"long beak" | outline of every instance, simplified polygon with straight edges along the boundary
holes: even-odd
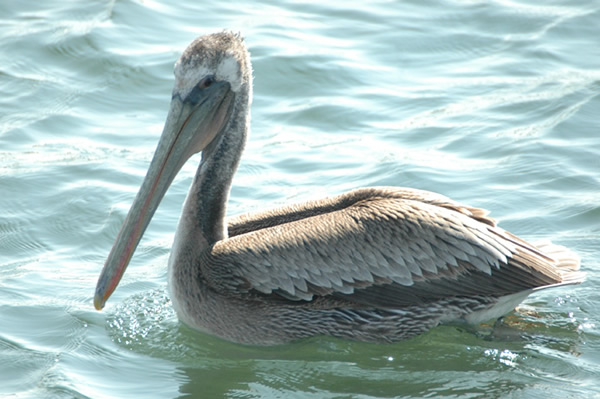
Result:
[[[188,159],[194,154],[201,151],[220,134],[226,122],[234,96],[227,82],[216,82],[204,89],[196,88],[183,99],[178,95],[173,96],[169,113],[161,137],[145,178],[118,235],[98,280],[93,304],[97,310],[101,310],[121,279],[143,234],[165,193],[179,171]]]

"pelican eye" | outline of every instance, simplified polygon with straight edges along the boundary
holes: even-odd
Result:
[[[215,77],[212,75],[208,75],[201,79],[197,86],[201,89],[203,89],[207,88],[212,85],[215,81]]]

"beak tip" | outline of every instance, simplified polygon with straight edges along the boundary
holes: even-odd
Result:
[[[101,311],[104,307],[105,303],[105,299],[100,295],[96,294],[94,298],[94,306],[96,310]]]

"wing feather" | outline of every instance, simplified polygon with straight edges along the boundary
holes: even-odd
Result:
[[[320,295],[334,295],[366,304],[388,306],[419,302],[443,296],[454,296],[517,292],[525,287],[532,288],[543,283],[561,282],[558,274],[536,272],[535,265],[541,258],[534,247],[500,229],[484,210],[463,206],[440,195],[412,189],[373,188],[357,190],[334,198],[274,210],[255,215],[244,215],[229,220],[230,238],[218,242],[205,252],[200,263],[205,279],[216,288],[237,295],[256,293],[280,296],[290,300],[311,300]]]

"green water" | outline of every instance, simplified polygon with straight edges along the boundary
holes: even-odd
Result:
[[[600,1],[468,1],[220,2],[7,0],[0,3],[0,396],[12,398],[355,398],[462,397],[559,398],[600,397],[600,195]],[[92,299],[97,276],[148,166],[168,109],[173,81],[172,66],[182,50],[197,36],[225,28],[242,31],[252,54],[255,79],[251,137],[233,187],[228,213],[234,214],[342,192],[361,186],[385,185],[408,186],[439,192],[462,202],[491,210],[503,227],[529,240],[551,239],[578,252],[589,279],[582,285],[539,292],[508,318],[498,338],[485,338],[491,327],[481,325],[479,334],[442,326],[420,337],[393,345],[375,345],[320,338],[272,348],[244,347],[189,330],[177,321],[166,293],[166,263],[182,203],[199,160],[194,157],[183,169],[158,210],[124,278],[103,312],[93,310]]]

